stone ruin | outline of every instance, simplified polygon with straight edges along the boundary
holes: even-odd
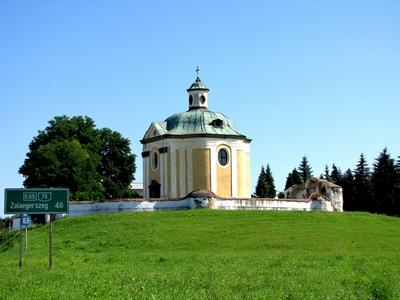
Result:
[[[285,197],[287,199],[306,199],[309,201],[313,201],[312,205],[317,206],[325,207],[329,211],[343,211],[343,196],[341,187],[331,182],[314,177],[312,177],[304,183],[294,185],[290,187],[284,191]]]

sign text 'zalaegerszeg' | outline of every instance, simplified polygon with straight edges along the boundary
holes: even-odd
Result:
[[[62,213],[69,213],[69,189],[60,189],[56,188],[52,189],[25,189],[11,188],[9,189],[5,189],[5,198],[4,196],[5,207],[4,211],[6,214],[19,213],[43,214]]]

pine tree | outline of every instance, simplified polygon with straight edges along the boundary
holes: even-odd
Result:
[[[371,208],[371,198],[372,200],[371,192],[370,177],[370,173],[369,168],[363,153],[362,153],[354,171],[354,202],[353,200],[354,206],[354,210],[361,211],[369,211]]]
[[[303,179],[301,175],[297,170],[297,169],[294,168],[292,172],[292,179],[294,183],[295,184],[299,184],[304,183]]]
[[[342,175],[340,169],[337,168],[335,164],[333,164],[332,167],[332,171],[330,177],[330,181],[333,183],[338,184],[340,182]]]
[[[292,186],[293,185],[294,185],[292,172],[289,172],[286,180],[285,186],[285,190]]]
[[[325,172],[323,176],[323,180],[324,179],[328,181],[330,181],[330,174],[328,165],[325,165]]]
[[[338,184],[342,187],[343,197],[343,207],[345,211],[351,211],[355,210],[354,205],[354,177],[351,170],[349,168],[343,175],[341,178],[340,182]]]
[[[298,169],[299,169],[300,174],[304,182],[308,181],[306,180],[312,177],[312,171],[311,167],[310,167],[306,156],[303,156],[303,157]]]
[[[395,202],[394,213],[398,216],[400,216],[400,156],[399,156],[395,167],[396,172],[396,176],[395,195]]]
[[[271,171],[270,168],[269,164],[268,163],[266,169],[265,173],[265,177],[264,180],[266,188],[266,192],[265,197],[270,198],[274,198],[276,195],[276,190],[275,188],[273,176]]]
[[[266,175],[265,170],[263,165],[261,168],[261,171],[258,178],[255,194],[260,198],[264,198],[266,197],[267,187],[266,189],[265,178]]]
[[[300,174],[295,167],[291,173],[290,171],[287,177],[285,186],[285,190],[292,186],[293,185],[303,183],[303,180]]]
[[[373,192],[373,200],[371,210],[375,212],[389,214],[394,214],[394,212],[396,201],[395,189],[397,181],[397,176],[394,161],[390,156],[385,147],[376,160],[374,164],[374,168],[371,179]]]

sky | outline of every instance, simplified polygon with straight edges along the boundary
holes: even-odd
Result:
[[[288,172],[298,166],[303,156],[307,156],[316,177],[324,172],[325,165],[335,164],[343,170],[354,168],[362,152],[371,166],[385,146],[393,157],[400,156],[400,0],[273,1],[212,1],[58,0],[17,1],[1,0],[0,5],[0,160],[0,215],[3,215],[4,188],[22,187],[23,178],[17,171],[23,163],[31,140],[57,115],[87,115],[94,120],[98,128],[106,127],[117,131],[130,140],[132,150],[137,156],[136,181],[142,182],[141,139],[152,121],[162,121],[171,115],[188,109],[187,89],[196,78],[195,67],[200,66],[200,77],[209,89],[209,109],[226,114],[235,124],[238,130],[253,140],[251,144],[251,182],[253,191],[262,165],[270,165],[278,191],[283,190]]]

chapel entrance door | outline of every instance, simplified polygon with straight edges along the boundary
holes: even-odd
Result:
[[[160,186],[161,186],[156,180],[152,180],[150,185],[149,186],[149,197],[152,198],[160,198]]]

